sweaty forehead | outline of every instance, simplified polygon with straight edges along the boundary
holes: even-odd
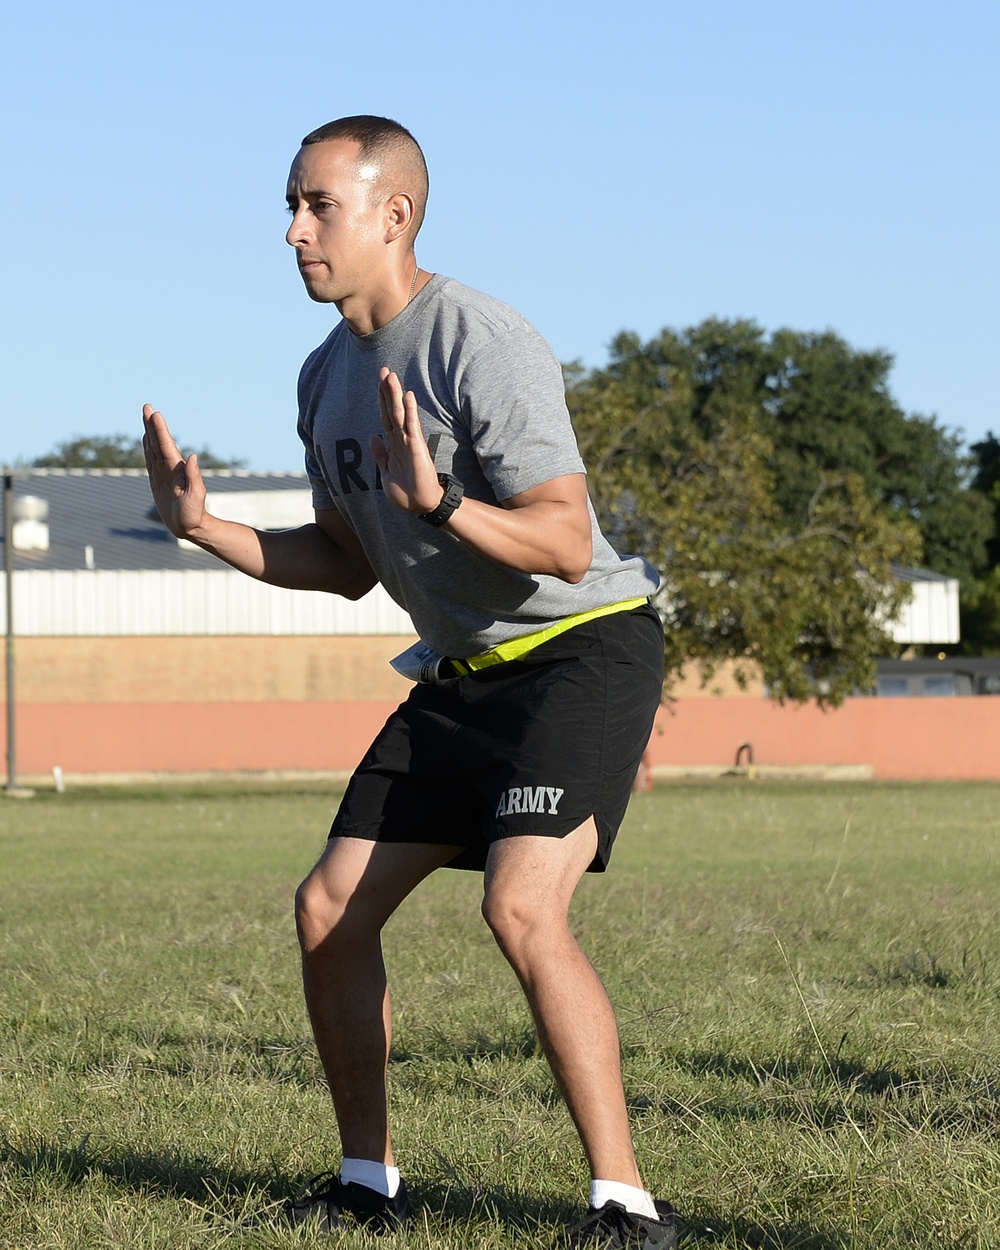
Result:
[[[360,184],[367,189],[379,176],[379,167],[370,160],[358,161],[360,146],[352,140],[328,140],[302,147],[293,161],[287,183],[289,193],[324,190],[345,189],[350,185]]]

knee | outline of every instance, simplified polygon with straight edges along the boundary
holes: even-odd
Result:
[[[331,893],[326,883],[311,873],[299,886],[295,895],[295,918],[297,935],[303,954],[310,955],[329,943],[343,927],[346,909],[344,903]]]
[[[491,891],[485,895],[482,905],[482,914],[498,945],[508,960],[515,964],[519,963],[531,946],[533,936],[539,931],[539,923],[529,907],[521,900],[507,892]]]

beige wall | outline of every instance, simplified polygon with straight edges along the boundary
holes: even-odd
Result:
[[[101,704],[181,702],[265,702],[398,700],[405,696],[410,684],[391,669],[388,661],[415,640],[413,636],[27,637],[16,640],[16,691],[19,704]],[[720,667],[706,688],[702,683],[700,667],[692,664],[672,689],[672,696],[680,699],[705,698],[714,696],[761,698],[764,692],[760,680],[753,680],[741,691],[728,664]],[[0,692],[6,678],[0,671]]]
[[[747,680],[742,684],[737,680],[735,666],[729,662],[721,663],[706,683],[701,662],[696,661],[687,665],[668,691],[670,698],[678,700],[701,699],[720,697],[760,699],[764,697],[764,685],[755,667],[747,666]]]
[[[75,774],[254,770],[339,770],[353,768],[390,709],[405,696],[411,685],[389,667],[388,660],[412,641],[411,636],[270,637],[26,638],[17,642],[18,769],[21,775],[50,773],[55,764]],[[661,709],[650,745],[650,763],[672,768],[733,766],[740,743],[750,743],[757,766],[865,765],[883,778],[1000,778],[1000,699],[849,699],[839,710],[822,712],[813,705],[780,707],[763,698],[759,683],[741,692],[725,669],[704,689],[695,671],[674,689],[675,702]]]
[[[16,640],[16,683],[17,704],[111,704],[191,702],[282,702],[390,700],[404,698],[411,684],[392,670],[388,660],[413,642],[413,636],[259,637],[152,637],[32,637]]]

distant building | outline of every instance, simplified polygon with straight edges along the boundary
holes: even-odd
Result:
[[[46,470],[17,477],[13,523],[15,670],[19,771],[23,774],[49,773],[56,764],[68,775],[239,770],[331,771],[351,768],[390,709],[406,695],[410,685],[390,667],[389,660],[415,640],[412,622],[379,586],[357,603],[330,594],[284,590],[251,579],[167,532],[154,509],[143,471]],[[306,475],[216,471],[204,475],[214,513],[269,529],[288,528],[314,520]],[[6,617],[6,580],[0,577],[0,612]]]
[[[1000,657],[971,657],[942,655],[941,658],[931,658],[907,660],[879,660],[877,668],[877,695],[884,697],[952,697],[978,695],[1000,695]]]
[[[138,470],[36,470],[17,480],[15,514],[15,632],[20,636],[408,634],[413,628],[409,617],[379,586],[357,603],[317,592],[290,591],[265,585],[230,569],[194,545],[174,538],[165,528],[153,508],[145,472]],[[313,520],[310,489],[305,473],[262,473],[228,470],[205,473],[210,509],[218,516],[264,529],[289,529]],[[892,627],[893,640],[903,646],[955,644],[959,639],[958,580],[923,570],[895,569],[897,577],[912,584],[914,594]]]
[[[926,570],[895,567],[893,571],[898,580],[911,584],[913,595],[904,607],[891,629],[893,640],[901,645],[954,645],[960,641],[959,608],[959,580]]]
[[[58,766],[66,776],[289,771],[335,772],[352,769],[385,718],[410,688],[388,663],[415,638],[411,620],[379,586],[356,603],[328,594],[284,590],[258,583],[168,533],[153,509],[146,476],[142,471],[44,470],[17,476],[13,522],[15,662],[19,774],[40,777]],[[955,695],[950,704],[928,699],[855,698],[831,712],[770,702],[759,679],[740,686],[724,665],[706,688],[694,666],[676,689],[677,701],[663,711],[649,747],[653,769],[730,768],[737,749],[751,743],[758,767],[844,767],[877,776],[999,778],[1000,700],[959,697],[998,692],[1000,662],[957,660],[879,663],[880,695]],[[311,497],[305,474],[216,471],[205,475],[213,512],[269,530],[312,521]],[[897,644],[942,646],[958,640],[958,583],[920,570],[898,570],[914,587],[914,598],[891,630]],[[0,620],[6,616],[6,580],[0,577]]]
[[[379,587],[356,603],[321,592],[291,591],[265,585],[231,569],[193,545],[173,538],[155,513],[145,472],[137,470],[38,470],[16,480],[14,520],[15,566],[14,625],[17,636],[264,635],[410,634],[414,630],[407,614]],[[263,529],[289,529],[313,520],[311,496],[305,473],[255,473],[229,470],[204,473],[213,513]],[[4,604],[5,588],[0,587],[0,606]]]

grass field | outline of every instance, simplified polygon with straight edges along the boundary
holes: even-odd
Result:
[[[583,882],[573,919],[618,1008],[628,1094],[646,1183],[682,1211],[685,1246],[876,1250],[921,1247],[997,1250],[1000,1236],[1000,786],[818,786],[722,782],[664,786],[634,801],[609,874]],[[239,1223],[278,1204],[306,1176],[336,1165],[330,1112],[300,998],[291,912],[292,890],[320,850],[337,796],[327,790],[191,790],[85,792],[0,803],[0,1246],[29,1249],[275,1247],[365,1243],[357,1233],[331,1239]],[[397,1024],[390,1074],[397,1151],[420,1214],[412,1229],[383,1246],[487,1248],[546,1247],[586,1194],[585,1168],[515,986],[478,915],[479,879],[447,871],[423,885],[385,935]]]

